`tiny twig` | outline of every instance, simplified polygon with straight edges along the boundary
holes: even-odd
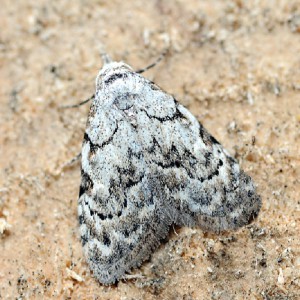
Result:
[[[137,279],[141,279],[145,278],[145,276],[141,274],[125,274],[122,279],[127,280]]]

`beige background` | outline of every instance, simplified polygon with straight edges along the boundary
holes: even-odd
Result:
[[[169,1],[119,1],[17,1],[1,0],[0,19],[0,168],[0,299],[186,299],[300,299],[300,190],[299,186],[300,164],[300,0],[216,1],[185,0]],[[82,256],[82,250],[78,235],[77,212],[77,198],[80,180],[79,162],[70,168],[60,168],[80,151],[89,104],[76,109],[61,110],[59,106],[75,103],[88,97],[94,92],[94,80],[102,63],[98,52],[102,45],[115,60],[123,60],[136,69],[144,67],[155,60],[165,48],[170,47],[170,52],[160,64],[144,74],[178,99],[192,111],[212,134],[239,160],[243,168],[254,178],[263,200],[263,206],[259,217],[253,224],[237,231],[221,235],[205,234],[199,229],[175,228],[171,231],[169,240],[154,253],[151,260],[133,272],[134,277],[111,287],[102,286],[92,277]]]

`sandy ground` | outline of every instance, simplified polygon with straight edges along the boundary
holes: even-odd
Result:
[[[0,167],[0,299],[186,299],[300,299],[300,149],[300,0],[212,1],[179,0],[175,1],[117,1],[15,1],[1,0],[0,19]],[[137,69],[144,67],[156,59],[164,49],[170,48],[169,54],[161,63],[144,74],[189,108],[212,134],[239,160],[243,168],[254,178],[263,200],[262,212],[254,223],[237,231],[220,235],[206,234],[199,229],[177,228],[171,229],[170,237],[153,255],[151,260],[132,273],[136,276],[113,286],[102,286],[92,276],[83,258],[78,232],[77,213],[77,198],[80,180],[79,162],[64,170],[63,165],[79,153],[89,105],[75,109],[61,110],[60,105],[72,104],[89,97],[94,91],[94,81],[101,64],[99,50],[102,46],[116,60],[123,60]]]

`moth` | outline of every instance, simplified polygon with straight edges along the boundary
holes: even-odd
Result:
[[[171,225],[199,227],[205,231],[218,232],[236,229],[249,223],[257,217],[261,206],[261,200],[251,179],[239,166],[237,162],[185,107],[180,104],[169,94],[122,62],[115,62],[107,59],[96,79],[96,91],[91,104],[82,146],[81,181],[78,205],[78,212],[81,239],[86,259],[95,277],[103,284],[112,284],[121,279],[129,272],[143,263],[167,236]]]

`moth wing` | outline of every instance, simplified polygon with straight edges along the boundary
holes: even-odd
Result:
[[[229,154],[205,129],[192,114],[172,97],[157,88],[152,98],[161,99],[155,101],[152,111],[145,111],[144,119],[145,124],[149,123],[148,129],[151,139],[150,146],[144,152],[153,174],[157,174],[156,186],[161,189],[166,205],[166,213],[172,216],[174,223],[191,226],[200,226],[203,230],[218,232],[230,229],[235,229],[249,223],[257,216],[261,206],[261,200],[257,193],[252,179],[241,170],[237,162]],[[154,85],[149,81],[149,86]]]
[[[118,73],[112,69],[113,74],[99,79],[95,100],[91,107],[82,149],[82,173],[78,209],[81,237],[86,257],[91,269],[99,281],[105,284],[110,284],[123,277],[126,272],[142,263],[168,234],[169,226],[174,222],[181,225],[200,226],[206,230],[219,231],[238,227],[248,223],[257,215],[261,204],[251,178],[240,169],[237,163],[223,148],[202,126],[190,112],[182,106],[170,95],[164,92],[154,84],[134,72]]]
[[[154,183],[151,172],[145,159],[143,147],[139,138],[139,132],[133,124],[137,120],[133,120],[123,103],[133,95],[120,87],[119,94],[115,95],[115,105],[109,109],[97,107],[97,102],[92,103],[82,149],[82,169],[78,208],[81,238],[85,255],[94,275],[101,283],[110,284],[123,277],[126,272],[139,265],[147,258],[166,236],[172,221],[170,217],[161,215],[163,209],[160,195],[156,193]],[[102,96],[101,91],[99,97],[105,97],[107,90]],[[111,88],[115,92],[117,88]]]

